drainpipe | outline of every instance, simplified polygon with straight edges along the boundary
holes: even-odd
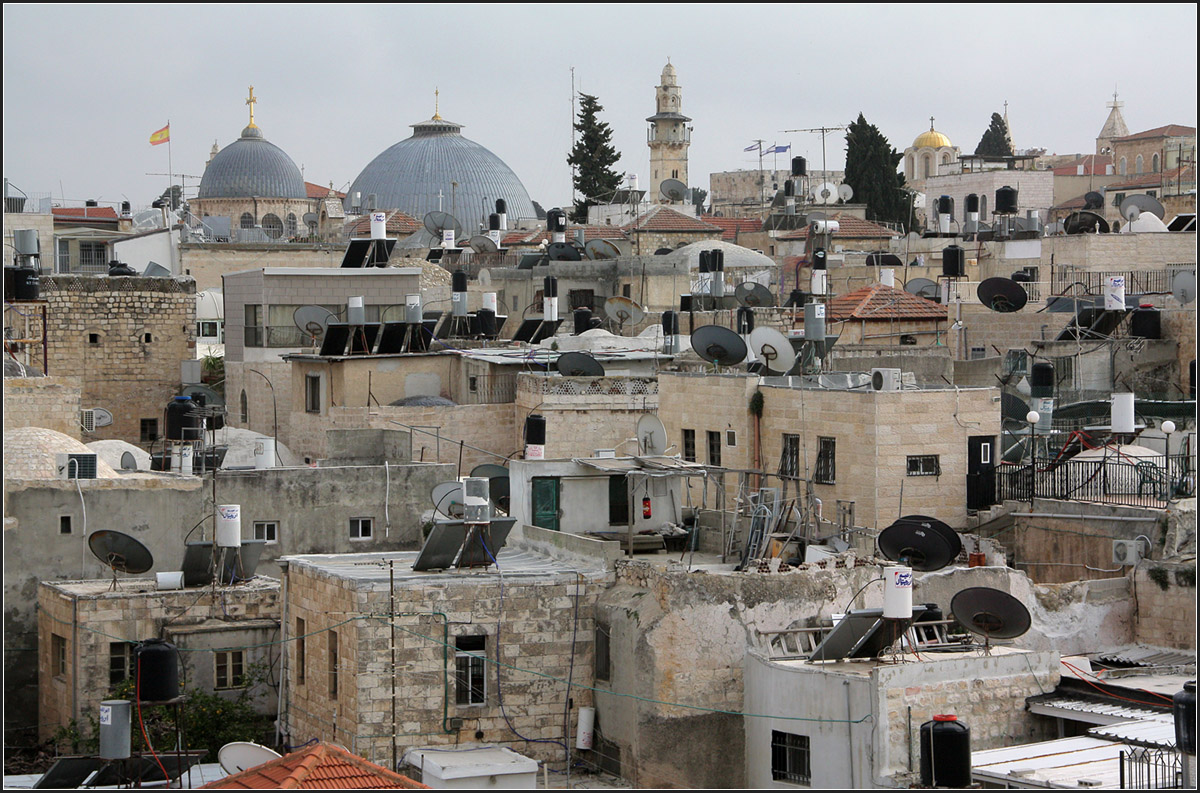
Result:
[[[78,596],[72,600],[72,674],[71,703],[72,717],[78,722],[80,716],[78,706],[78,660],[79,656],[78,639]]]
[[[856,788],[854,770],[855,764],[854,760],[853,739],[853,728],[851,708],[850,689],[850,685],[849,681],[844,680],[843,683],[846,696],[847,716],[848,746],[848,757],[850,761],[850,789]]]

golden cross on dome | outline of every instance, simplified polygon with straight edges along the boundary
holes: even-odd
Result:
[[[439,90],[435,87],[435,113],[432,120],[442,120],[439,111]]]
[[[244,103],[250,107],[250,114],[249,127],[256,127],[254,120],[254,105],[258,100],[254,97],[252,84],[249,88],[249,97]]]
[[[934,132],[934,118],[932,115],[930,118],[930,130]]]

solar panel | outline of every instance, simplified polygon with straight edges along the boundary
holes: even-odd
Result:
[[[926,606],[914,604],[911,620],[884,620],[882,609],[867,609],[850,611],[819,644],[810,657],[809,661],[834,661],[846,658],[873,658],[877,656],[904,634],[911,622],[923,616],[926,610]]]
[[[124,770],[117,762],[107,765],[89,782],[89,787],[123,785],[133,782],[147,783],[164,781],[163,771],[159,766],[160,761],[171,779],[177,778],[199,762],[207,753],[206,749],[188,751],[179,755],[172,752],[160,752],[156,758],[146,755],[134,755]]]
[[[386,239],[382,240],[372,240],[373,244],[370,248],[365,266],[386,267],[390,259],[390,255],[396,244],[396,240],[392,239]]]
[[[231,549],[226,553],[221,582],[226,583],[235,580],[246,580],[254,576],[263,550],[266,544],[266,540],[243,540],[239,549]],[[188,542],[185,547],[185,554],[181,567],[183,573],[185,587],[202,586],[211,582],[213,574],[213,544],[209,542]]]
[[[351,335],[351,343],[350,354],[355,355],[370,354],[374,346],[375,341],[380,329],[380,323],[367,323],[354,329]]]
[[[350,326],[345,323],[330,323],[325,332],[319,353],[322,356],[335,356],[345,354],[346,347],[350,334]]]
[[[359,268],[363,267],[371,251],[373,239],[354,239],[349,242],[341,264],[340,266],[344,268]]]
[[[525,319],[517,330],[513,337],[513,342],[532,342],[533,336],[538,330],[542,323],[541,317],[533,319]]]
[[[78,788],[94,773],[102,768],[109,761],[96,757],[80,757],[62,757],[56,760],[43,776],[31,786],[35,789],[74,789]]]
[[[541,322],[536,329],[530,341],[532,344],[536,344],[546,338],[554,336],[562,320],[557,320],[552,322]]]
[[[452,568],[455,559],[466,538],[468,527],[463,521],[438,521],[433,527],[413,566],[414,571]],[[482,538],[477,534],[471,545],[463,550],[459,563],[459,567],[482,566],[492,564],[492,557],[498,554],[515,522],[515,518],[493,518],[484,530]]]

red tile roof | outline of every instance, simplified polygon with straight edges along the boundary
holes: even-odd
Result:
[[[626,240],[628,236],[621,227],[606,225],[569,225],[566,234],[567,240],[574,241],[577,229],[584,229],[585,243],[597,239]],[[519,230],[506,232],[502,239],[502,247],[525,246],[536,246],[551,239],[550,233],[544,230],[536,231]]]
[[[1052,172],[1056,175],[1077,175],[1079,171],[1079,166],[1083,166],[1083,175],[1106,175],[1108,166],[1113,164],[1112,156],[1107,155],[1087,155],[1069,163],[1053,168]]]
[[[326,186],[305,182],[307,197],[311,199],[319,199],[327,197],[331,188]],[[346,194],[335,190],[334,195],[339,198],[345,198]]]
[[[209,789],[427,789],[428,786],[368,761],[332,744],[322,742],[203,786]]]
[[[827,305],[827,321],[841,321],[850,319],[869,320],[914,319],[929,319],[946,320],[948,311],[944,306],[893,287],[888,287],[881,284],[874,284],[834,298]]]
[[[55,217],[65,219],[80,219],[110,221],[115,221],[119,219],[116,210],[112,207],[54,207],[51,212]]]
[[[398,210],[394,210],[389,213],[386,223],[386,233],[398,235],[407,236],[423,228],[423,224],[411,216]],[[364,216],[352,224],[346,231],[353,236],[370,234],[370,216]]]
[[[1188,126],[1171,124],[1113,139],[1112,143],[1124,142],[1165,137],[1195,136],[1197,128]]]
[[[762,230],[763,224],[760,219],[748,218],[720,217],[705,215],[701,220],[719,227],[723,230],[722,240],[736,243],[737,234],[758,232]]]
[[[1188,165],[1158,173],[1149,173],[1134,177],[1125,181],[1111,184],[1105,188],[1109,192],[1133,188],[1158,186],[1162,184],[1164,180],[1173,181],[1183,181],[1194,180],[1194,169]]]
[[[665,205],[658,205],[643,213],[637,220],[622,227],[626,231],[649,232],[720,232],[724,235],[724,230],[717,226]]]
[[[834,239],[884,239],[901,236],[899,233],[879,224],[859,218],[847,213],[838,213],[829,219],[839,222],[839,230],[832,235]],[[807,240],[809,229],[807,225],[806,227],[778,235],[777,240]]]

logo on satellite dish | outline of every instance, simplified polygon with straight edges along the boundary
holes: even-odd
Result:
[[[894,581],[894,586],[898,588],[911,588],[913,584],[912,571],[893,571]]]

